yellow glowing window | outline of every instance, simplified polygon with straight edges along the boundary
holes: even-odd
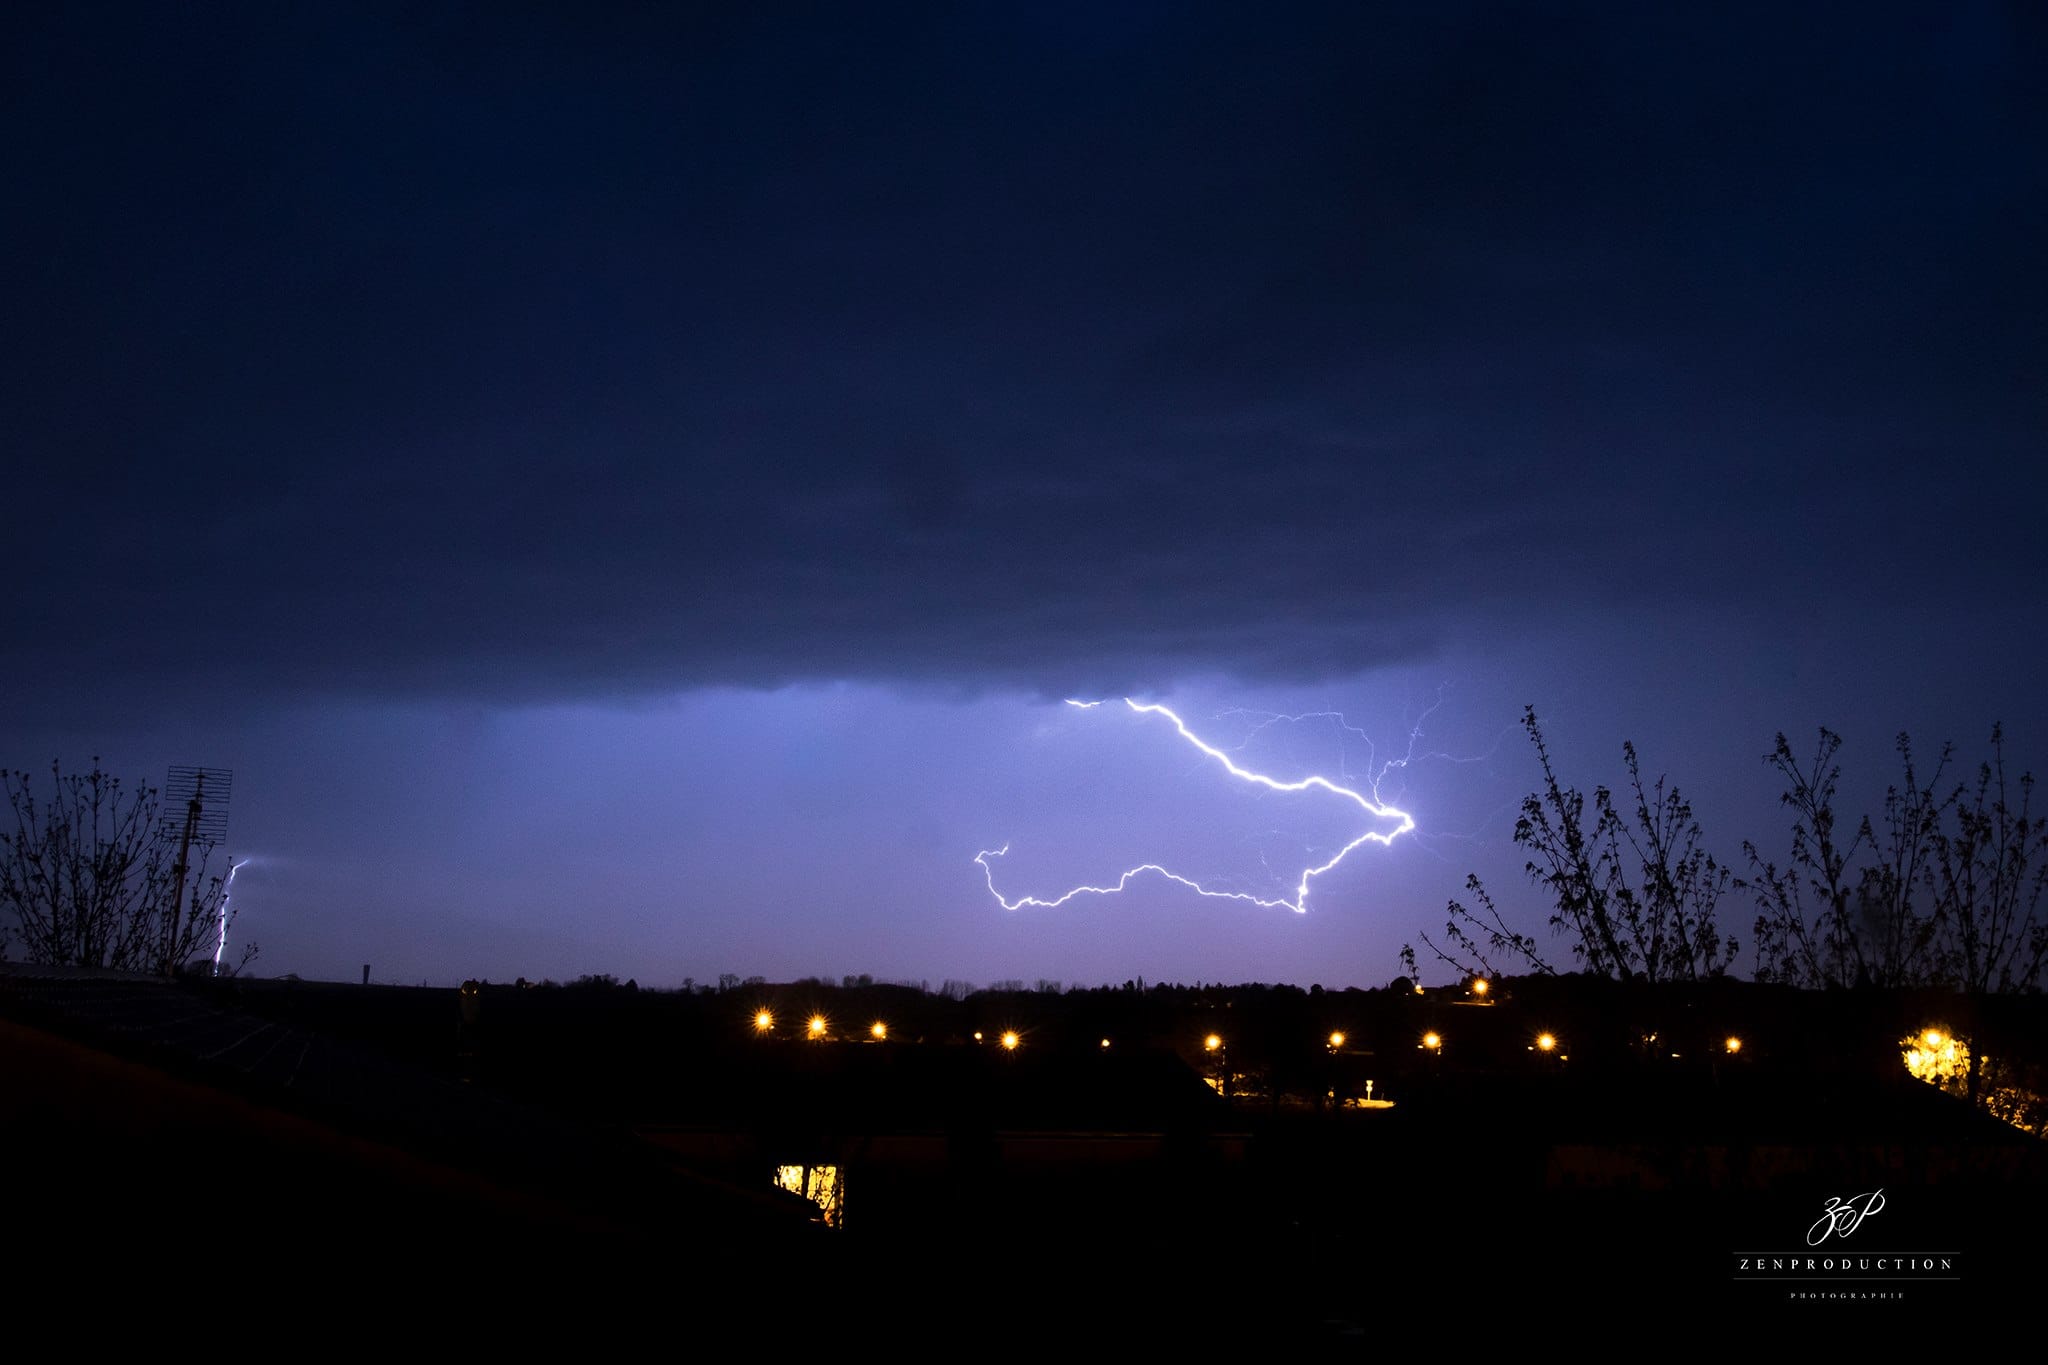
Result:
[[[839,1226],[843,1215],[843,1182],[839,1167],[828,1165],[782,1165],[777,1167],[774,1182],[777,1187],[802,1196],[820,1207],[827,1226]]]

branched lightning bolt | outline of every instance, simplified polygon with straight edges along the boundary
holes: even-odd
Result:
[[[1484,753],[1454,754],[1435,749],[1418,751],[1425,737],[1424,724],[1444,705],[1451,683],[1439,685],[1434,700],[1410,721],[1406,748],[1400,755],[1380,761],[1375,740],[1366,730],[1349,722],[1340,711],[1320,711],[1298,714],[1275,713],[1234,708],[1222,714],[1250,718],[1256,722],[1238,749],[1242,750],[1263,731],[1279,722],[1298,723],[1313,720],[1329,720],[1344,736],[1353,736],[1366,747],[1366,777],[1354,779],[1340,747],[1339,769],[1344,781],[1363,781],[1376,803],[1391,805],[1382,788],[1397,769],[1404,770],[1430,762],[1459,766],[1491,765],[1505,740],[1520,728],[1514,724],[1503,726]],[[1515,802],[1496,807],[1471,831],[1446,830],[1438,825],[1425,834],[1417,830],[1414,843],[1434,857],[1446,861],[1451,860],[1434,846],[1436,842],[1472,842],[1480,837],[1479,830],[1515,808]]]
[[[1418,753],[1418,748],[1425,736],[1424,723],[1442,707],[1449,684],[1439,686],[1435,699],[1409,723],[1408,741],[1403,754],[1381,761],[1377,758],[1377,744],[1366,730],[1349,722],[1341,711],[1319,711],[1297,714],[1258,712],[1237,708],[1223,713],[1254,718],[1257,722],[1235,751],[1240,751],[1266,729],[1281,722],[1299,723],[1311,720],[1328,720],[1345,735],[1354,736],[1365,745],[1370,773],[1364,780],[1372,792],[1373,801],[1388,805],[1380,787],[1395,769],[1405,769],[1420,763],[1432,761],[1459,765],[1489,762],[1499,748],[1500,737],[1486,753],[1472,756],[1458,756],[1435,750]],[[1340,747],[1340,771],[1347,781],[1352,780],[1348,765],[1342,760]],[[1502,734],[1511,733],[1517,726],[1503,728]]]
[[[1007,911],[1030,906],[1053,909],[1082,894],[1105,895],[1123,891],[1137,875],[1150,872],[1211,898],[1240,900],[1266,908],[1285,908],[1305,914],[1311,881],[1339,865],[1355,849],[1368,841],[1387,845],[1416,827],[1412,815],[1316,774],[1290,783],[1241,767],[1227,753],[1196,736],[1175,712],[1162,705],[1123,699],[1134,714],[1165,716],[1184,740],[1239,779],[1283,794],[1318,789],[1348,800],[1376,819],[1399,821],[1391,831],[1371,830],[1359,835],[1324,863],[1302,869],[1293,899],[1260,897],[1249,893],[1213,890],[1157,864],[1145,864],[1126,870],[1112,886],[1078,886],[1053,899],[1026,896],[1006,899],[996,887],[989,859],[1006,855],[1010,846],[978,852],[974,861],[983,867],[989,891]],[[1067,705],[1090,710],[1102,702],[1068,700]]]
[[[229,903],[236,874],[253,860],[245,859],[239,862],[232,863],[223,887],[223,895],[218,916],[219,928],[216,952],[214,956],[214,974],[218,976],[226,944],[229,919]]]

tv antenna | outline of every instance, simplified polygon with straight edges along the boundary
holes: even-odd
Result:
[[[175,882],[173,901],[164,931],[161,968],[163,975],[173,975],[178,965],[175,961],[191,852],[195,844],[207,852],[225,839],[233,772],[224,768],[171,765],[165,782],[160,830],[166,836],[176,832],[179,842],[177,858],[171,869]]]

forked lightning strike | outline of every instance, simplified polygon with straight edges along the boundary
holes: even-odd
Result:
[[[1319,789],[1348,800],[1374,818],[1399,822],[1392,830],[1370,830],[1358,836],[1325,862],[1302,870],[1293,898],[1266,898],[1243,892],[1213,890],[1157,864],[1145,864],[1125,870],[1113,886],[1078,886],[1052,899],[1029,896],[1008,899],[995,887],[990,858],[1007,855],[1010,846],[979,852],[974,860],[983,867],[989,891],[1007,911],[1026,907],[1055,908],[1080,895],[1108,895],[1124,890],[1137,875],[1151,872],[1209,898],[1238,900],[1266,908],[1285,908],[1305,914],[1311,880],[1337,867],[1354,849],[1369,841],[1387,845],[1416,827],[1411,815],[1316,774],[1290,783],[1240,767],[1229,755],[1196,736],[1175,712],[1163,705],[1123,699],[1133,713],[1161,715],[1172,723],[1181,737],[1238,779],[1284,794]],[[1090,710],[1102,702],[1068,700],[1067,705]]]

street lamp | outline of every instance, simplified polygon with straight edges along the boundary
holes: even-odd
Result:
[[[1000,1044],[1005,1050],[1012,1051],[1016,1050],[1020,1044],[1020,1035],[1014,1031],[1006,1031],[1001,1035]]]
[[[886,1040],[888,1031],[886,1023],[878,1020],[872,1024],[870,1031],[872,1037],[878,1041]]]
[[[1740,1037],[1731,1035],[1725,1041],[1724,1047],[1727,1053],[1736,1054],[1741,1050],[1742,1044]]]
[[[828,1023],[825,1017],[821,1015],[813,1015],[808,1022],[808,1033],[811,1038],[815,1039],[824,1038],[828,1028]]]
[[[1222,1040],[1219,1035],[1211,1033],[1204,1040],[1204,1050],[1212,1053],[1218,1051],[1222,1045]]]
[[[763,1008],[754,1016],[753,1025],[756,1032],[765,1035],[772,1031],[774,1024],[774,1017],[770,1010]]]
[[[1334,1051],[1342,1048],[1346,1040],[1346,1035],[1341,1031],[1333,1031],[1329,1036],[1328,1041],[1329,1047]]]
[[[1546,1032],[1538,1036],[1535,1041],[1535,1045],[1538,1050],[1547,1053],[1556,1049],[1557,1041],[1553,1035]]]
[[[1426,1032],[1422,1039],[1422,1047],[1435,1053],[1441,1049],[1443,1040],[1437,1032]]]

